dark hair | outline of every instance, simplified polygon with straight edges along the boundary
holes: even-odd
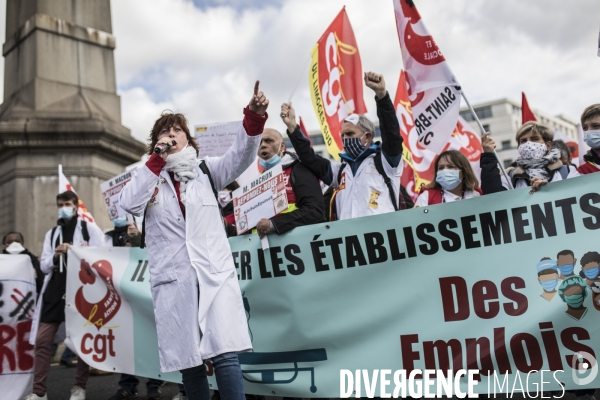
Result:
[[[557,260],[558,258],[558,257],[562,256],[571,255],[574,259],[575,257],[574,252],[570,250],[562,250],[564,251],[560,251],[557,255]]]
[[[147,149],[147,154],[152,155],[155,147],[158,141],[158,136],[163,129],[170,129],[172,126],[177,125],[186,133],[186,137],[189,143],[189,145],[195,149],[197,154],[199,153],[199,147],[194,138],[190,133],[188,126],[187,120],[183,114],[179,113],[174,113],[169,110],[165,110],[155,122],[150,134],[149,143]]]
[[[19,236],[21,240],[22,244],[24,244],[24,239],[23,235],[19,232],[13,231],[9,232],[3,237],[2,245],[3,244],[7,243],[6,242],[7,237],[14,234],[19,235]]]
[[[225,188],[232,192],[240,187],[239,183],[235,180],[234,181],[227,185]]]
[[[74,205],[78,206],[78,198],[77,194],[72,191],[68,190],[64,192],[57,195],[56,200],[68,201],[72,201]]]
[[[462,181],[464,190],[476,190],[479,186],[478,180],[466,156],[459,151],[455,150],[450,150],[440,153],[435,161],[434,169],[434,173],[437,173],[438,169],[438,165],[441,159],[446,158],[456,166],[461,171],[463,176]],[[434,178],[431,183],[426,187],[430,188],[441,189],[441,185]]]
[[[600,116],[600,104],[594,104],[587,107],[582,114],[580,119],[581,123],[581,124],[585,124],[586,120],[599,116]]]
[[[551,269],[545,269],[539,272],[538,271],[538,276],[546,275],[551,274],[558,274],[557,270]]]
[[[580,263],[582,267],[591,262],[596,262],[600,263],[600,253],[594,251],[592,252],[588,252],[583,255],[580,261]]]

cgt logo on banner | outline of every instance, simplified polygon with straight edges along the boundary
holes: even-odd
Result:
[[[9,255],[1,254],[0,259],[0,385],[3,399],[20,399],[32,391],[34,360],[34,346],[29,343],[29,338],[35,305],[36,291],[34,272],[30,257],[26,255]]]
[[[312,101],[324,138],[329,154],[336,159],[339,159],[339,154],[343,147],[341,136],[341,126],[345,118],[352,113],[363,114],[367,112],[363,96],[363,81],[361,61],[355,37],[344,7],[324,33],[313,48],[311,66],[309,73],[309,84]]]

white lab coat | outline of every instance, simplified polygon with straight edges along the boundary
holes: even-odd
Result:
[[[252,348],[241,294],[228,240],[225,233],[220,212],[208,178],[199,167],[195,166],[196,178],[188,182],[186,192],[186,216],[184,220],[172,181],[167,171],[163,169],[158,177],[147,167],[139,169],[120,194],[119,204],[126,211],[137,216],[143,215],[146,209],[146,238],[151,286],[158,340],[161,372],[170,372],[202,365],[202,361],[227,352],[241,352]],[[217,190],[223,188],[239,176],[255,159],[261,136],[249,137],[242,125],[233,144],[223,157],[207,157],[205,161]]]
[[[358,167],[356,174],[352,174],[351,165],[346,165],[342,173],[342,182],[338,182],[338,173],[343,163],[332,161],[331,165],[333,176],[332,187],[341,189],[336,196],[336,207],[338,220],[348,219],[391,212],[395,212],[390,196],[388,188],[382,176],[378,173],[374,161],[375,154],[371,154]],[[402,160],[396,168],[391,166],[382,154],[382,164],[385,172],[391,181],[398,204],[400,194],[400,181],[403,165]]]
[[[43,298],[45,291],[54,271],[54,263],[53,259],[55,251],[55,245],[62,232],[62,228],[57,225],[53,238],[50,237],[54,228],[50,229],[45,236],[42,255],[40,261],[40,267],[45,276],[43,285],[40,293],[38,296],[38,303],[34,312],[32,329],[30,335],[29,343],[35,344],[41,313]],[[89,246],[92,247],[104,247],[104,235],[101,229],[94,223],[86,221],[89,238],[89,243],[84,242],[81,225],[82,221],[79,217],[74,233],[72,246],[77,247]]]

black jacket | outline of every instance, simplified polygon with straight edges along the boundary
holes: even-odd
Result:
[[[296,198],[296,205],[298,209],[288,213],[281,214],[272,218],[271,221],[277,233],[282,234],[291,230],[295,227],[319,223],[324,221],[325,214],[324,203],[321,187],[319,181],[314,174],[302,164],[296,160],[290,164],[283,166],[285,168],[292,164],[292,170],[290,174],[290,183],[295,194]],[[288,154],[295,158],[293,154],[289,153]]]
[[[507,190],[502,184],[501,177],[501,172],[498,167],[498,161],[494,153],[486,153],[482,153],[480,158],[481,176],[481,190],[484,195],[489,194],[496,193]]]
[[[382,141],[381,146],[381,150],[383,155],[392,166],[397,166],[402,160],[402,146],[403,140],[400,134],[400,128],[393,103],[388,92],[381,100],[376,97],[377,113],[379,120]],[[308,139],[303,135],[297,125],[294,132],[287,131],[288,136],[293,146],[303,165],[311,171],[315,176],[326,184],[330,186],[334,179],[331,165],[331,161],[320,156],[315,153]],[[358,169],[358,165],[366,158],[360,158],[354,163],[348,162],[354,173]]]

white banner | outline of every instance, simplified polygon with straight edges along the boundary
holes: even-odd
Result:
[[[34,366],[34,346],[29,343],[29,338],[35,306],[36,292],[34,269],[29,256],[25,255],[14,255],[0,254],[0,385],[2,399],[20,399],[30,393],[32,389]]]
[[[239,188],[233,192],[234,213],[236,224],[237,234],[242,234],[255,227],[260,220],[264,218],[269,219],[287,209],[288,205],[283,173],[281,165],[277,165],[259,176],[248,184]]]
[[[197,143],[200,149],[200,157],[215,156],[222,156],[230,148],[234,141],[242,121],[234,121],[230,122],[200,125],[196,125],[194,129],[194,135]]]
[[[135,169],[132,169],[121,174],[105,182],[100,185],[102,192],[104,201],[111,221],[119,217],[128,215],[119,205],[119,194],[123,188],[131,179],[134,173]]]

